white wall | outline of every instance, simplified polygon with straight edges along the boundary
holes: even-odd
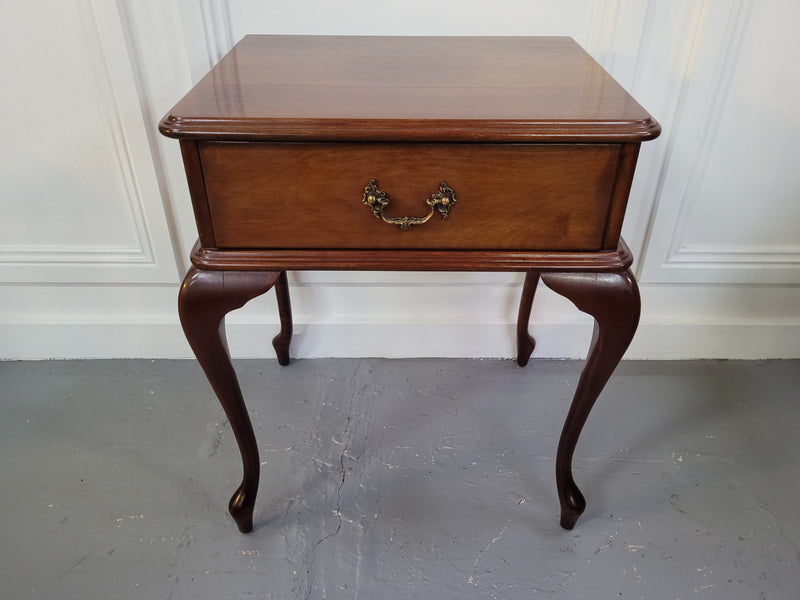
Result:
[[[50,0],[8,3],[0,21],[4,142],[0,150],[0,358],[101,357],[190,357],[177,320],[175,293],[196,235],[177,144],[156,134],[156,122],[233,43],[246,33],[493,35],[571,35],[597,58],[664,126],[661,138],[643,145],[623,233],[638,258],[635,267],[643,298],[643,316],[628,358],[800,357],[800,167],[800,71],[794,67],[800,48],[794,25],[800,18],[800,6],[793,0],[512,0],[296,1],[226,0]],[[293,356],[513,356],[513,328],[522,277],[517,274],[388,273],[306,273],[290,274],[296,323]],[[589,320],[566,301],[540,287],[532,319],[537,356],[584,357],[591,329]],[[272,356],[269,340],[278,327],[274,296],[270,294],[228,318],[234,356]]]

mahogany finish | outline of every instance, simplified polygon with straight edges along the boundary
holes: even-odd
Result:
[[[286,271],[281,271],[275,285],[281,328],[279,334],[274,337],[272,341],[273,346],[276,352],[278,361],[280,365],[285,366],[289,364],[290,360],[289,350],[293,329],[291,306],[288,283]]]
[[[191,262],[199,268],[218,270],[384,270],[411,271],[526,271],[532,269],[554,271],[571,271],[584,272],[625,270],[632,264],[633,255],[621,237],[617,248],[612,251],[586,252],[554,251],[526,251],[438,250],[397,250],[385,251],[330,249],[314,250],[292,249],[261,250],[257,249],[231,250],[202,247],[198,242],[191,253]],[[386,226],[389,235],[396,232]]]
[[[570,37],[409,37],[351,36],[278,36],[250,35],[242,39],[162,120],[161,132],[171,137],[224,140],[298,141],[565,142],[574,143],[637,142],[658,137],[660,125]]]
[[[185,278],[179,294],[179,315],[186,337],[218,398],[230,423],[241,452],[243,464],[243,479],[230,501],[229,510],[242,533],[252,530],[252,514],[258,487],[260,466],[257,444],[235,371],[231,363],[226,340],[224,317],[228,312],[241,307],[251,299],[268,291],[278,280],[281,274],[277,272],[242,272],[204,271],[191,267]]]
[[[180,140],[180,146],[194,211],[195,219],[199,235],[199,243],[204,247],[215,247],[214,235],[208,203],[206,195],[204,175],[197,142],[190,140]]]
[[[566,529],[571,530],[587,504],[572,476],[572,458],[582,429],[597,398],[631,342],[639,321],[640,311],[640,298],[636,282],[630,270],[620,273],[542,273],[542,279],[549,288],[571,300],[578,309],[593,316],[595,320],[593,336],[586,364],[583,370],[560,437],[556,460],[557,487],[561,506],[561,525]]]
[[[526,366],[535,347],[535,339],[529,334],[529,321],[534,297],[540,278],[540,273],[536,271],[528,271],[525,275],[518,313],[516,330],[517,336],[517,361],[520,367]]]
[[[572,476],[571,463],[578,438],[594,402],[630,343],[638,322],[640,303],[636,282],[628,270],[633,256],[619,235],[641,142],[658,136],[660,125],[570,38],[530,38],[247,36],[161,120],[160,132],[180,140],[199,236],[179,298],[180,318],[187,337],[231,423],[243,460],[243,480],[230,501],[230,511],[241,531],[250,531],[259,475],[258,447],[225,342],[224,315],[275,286],[282,329],[273,342],[280,364],[288,364],[292,321],[286,269],[520,271],[526,272],[517,322],[518,364],[526,365],[536,344],[527,328],[538,279],[595,318],[595,336],[557,448],[556,470],[562,526],[571,530],[586,504]],[[443,181],[456,198],[445,213],[401,230],[397,217],[424,217]],[[364,203],[376,188],[391,200],[382,214]]]
[[[464,249],[573,250],[601,250],[622,145],[432,144],[337,144],[333,152],[330,144],[282,144],[200,143],[200,152],[216,245],[221,248]],[[364,189],[372,177],[391,200],[391,215],[423,215],[426,211],[425,199],[437,190],[444,173],[458,200],[445,221],[437,217],[407,233],[380,222],[361,202]]]

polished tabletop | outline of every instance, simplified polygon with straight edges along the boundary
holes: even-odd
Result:
[[[570,37],[413,37],[249,35],[242,39],[162,120],[161,132],[176,138],[272,140],[402,141],[537,142],[612,142],[641,141],[658,136],[660,125]]]

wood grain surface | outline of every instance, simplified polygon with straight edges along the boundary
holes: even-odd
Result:
[[[161,132],[168,136],[182,138],[267,140],[426,141],[640,141],[658,136],[660,125],[570,37],[422,37],[253,35],[244,37],[161,121]]]
[[[567,145],[371,144],[200,143],[200,152],[215,239],[218,248],[251,248],[444,249],[601,250],[620,153],[620,144]],[[455,191],[457,201],[446,221],[436,213],[428,222],[403,231],[376,218],[362,202],[365,187],[373,177],[391,201],[385,211],[391,216],[423,216],[429,211],[425,200],[438,190],[443,180]]]

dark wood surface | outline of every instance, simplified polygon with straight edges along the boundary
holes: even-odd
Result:
[[[180,146],[185,170],[200,242],[205,247],[215,247],[216,245],[206,193],[205,179],[197,142],[193,140],[180,140]]]
[[[289,364],[290,360],[289,348],[293,331],[293,324],[290,298],[288,282],[286,271],[281,271],[279,276],[275,284],[276,295],[278,306],[281,329],[278,335],[273,338],[272,343],[275,350],[279,364],[285,366]]]
[[[516,329],[517,337],[517,362],[521,367],[526,366],[535,347],[535,338],[529,334],[529,323],[532,306],[535,294],[540,278],[540,273],[537,271],[526,271],[518,312]]]
[[[336,144],[281,144],[201,143],[200,152],[216,245],[221,248],[479,249],[558,250],[601,250],[620,156],[621,144],[574,145],[456,144]],[[392,216],[424,216],[429,210],[424,201],[438,190],[441,180],[454,190],[457,201],[446,220],[435,214],[428,222],[405,231],[376,219],[369,207],[361,203],[365,187],[374,178],[391,201],[386,210]]]
[[[225,332],[225,315],[232,310],[239,308],[253,298],[266,292],[279,280],[281,272],[242,272],[204,271],[191,267],[188,272],[181,287],[178,304],[181,323],[188,341],[218,398],[229,421],[241,453],[243,465],[243,480],[229,501],[229,510],[241,532],[249,532],[252,528],[252,515],[258,488],[260,463],[257,443],[235,371],[230,360]]]
[[[295,141],[448,141],[493,142],[503,141],[548,142],[642,141],[658,136],[660,125],[570,37],[483,37],[275,36],[255,35],[245,37],[160,123],[164,135],[183,138]]]
[[[621,237],[618,247],[612,251],[587,252],[553,251],[516,251],[434,250],[357,250],[335,249],[305,250],[266,250],[260,249],[226,250],[202,247],[198,242],[191,253],[192,263],[199,268],[216,270],[343,270],[412,271],[519,271],[536,270],[584,272],[625,270],[632,264],[633,256],[625,242]]]
[[[275,286],[282,329],[273,342],[280,364],[288,364],[292,322],[286,269],[526,271],[517,324],[518,363],[526,364],[536,344],[527,329],[538,279],[595,318],[594,340],[558,444],[556,470],[562,526],[571,530],[586,505],[572,475],[572,457],[591,408],[631,340],[638,322],[640,302],[635,280],[628,270],[633,258],[620,233],[641,141],[657,137],[661,127],[596,63],[569,38],[426,38],[247,36],[161,121],[162,134],[179,138],[200,238],[178,300],[185,334],[229,418],[242,455],[244,477],[228,508],[242,531],[250,531],[258,481],[258,448],[225,343],[224,314]],[[389,216],[424,216],[427,200],[445,180],[458,199],[446,220],[435,217],[405,232],[376,218],[361,197],[372,178],[390,199]]]
[[[627,143],[620,146],[620,157],[618,163],[618,170],[614,177],[614,185],[611,200],[606,218],[605,230],[602,248],[606,250],[616,248],[619,243],[624,216],[632,183],[640,147],[640,143]]]
[[[542,273],[542,279],[549,288],[571,300],[578,309],[591,315],[595,320],[593,336],[585,366],[583,370],[560,437],[556,459],[556,479],[561,508],[561,526],[571,530],[586,507],[586,500],[573,479],[572,459],[582,429],[595,402],[629,345],[637,328],[640,314],[640,297],[636,281],[629,270],[619,273]]]

